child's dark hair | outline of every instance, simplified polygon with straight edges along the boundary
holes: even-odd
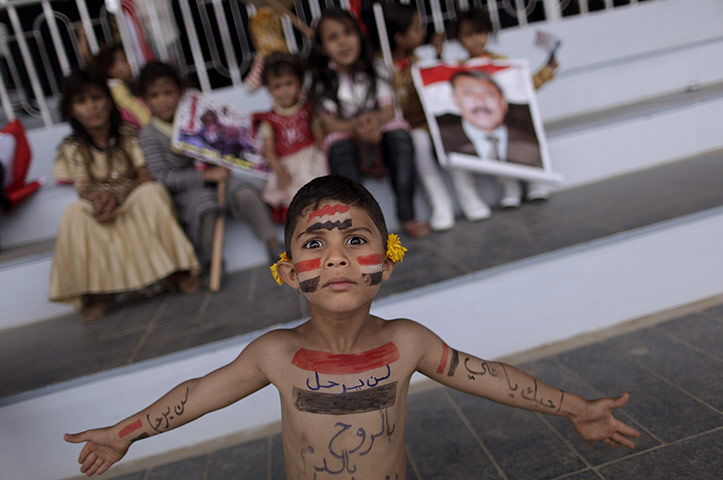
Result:
[[[120,112],[114,102],[110,91],[104,78],[92,72],[85,70],[75,70],[63,80],[60,106],[62,118],[68,121],[72,129],[72,135],[68,138],[79,145],[83,153],[86,169],[90,178],[95,178],[90,168],[92,161],[91,147],[95,145],[90,135],[77,119],[72,116],[72,109],[75,98],[79,95],[87,93],[89,89],[98,88],[110,101],[112,106],[110,116],[110,131],[107,151],[112,163],[112,156],[120,154],[122,158],[127,164],[130,171],[135,170],[132,161],[125,147],[125,141],[130,135],[128,127],[124,127]]]
[[[70,124],[74,136],[87,142],[92,144],[90,137],[83,126],[73,117],[71,113],[74,100],[78,95],[87,93],[89,88],[97,88],[112,101],[111,122],[111,138],[119,138],[122,122],[122,118],[119,110],[113,101],[111,93],[104,78],[91,71],[78,69],[71,72],[62,82],[62,89],[60,105],[61,117]]]
[[[452,38],[458,38],[460,27],[463,23],[467,23],[471,25],[473,32],[478,33],[493,33],[493,26],[487,13],[487,12],[479,8],[471,8],[469,9],[458,13],[456,23],[452,33]]]
[[[162,78],[166,78],[175,84],[182,92],[186,86],[182,78],[176,69],[172,66],[162,62],[154,61],[145,65],[141,71],[137,80],[136,85],[138,93],[142,96],[146,94],[148,90],[154,82]]]
[[[377,74],[374,64],[374,57],[372,48],[367,38],[362,32],[353,16],[347,11],[340,8],[333,7],[325,9],[318,21],[308,62],[312,77],[311,93],[316,104],[320,106],[325,98],[331,100],[335,105],[339,106],[337,91],[339,85],[338,74],[330,65],[330,59],[324,52],[321,42],[321,27],[325,21],[333,20],[347,25],[354,30],[360,39],[361,49],[359,57],[351,67],[350,72],[353,79],[359,74],[366,76],[369,82],[368,95],[375,96],[377,81]],[[340,108],[337,114],[342,118],[346,118]]]
[[[117,52],[124,52],[122,45],[118,44],[103,47],[93,58],[91,64],[91,71],[107,80],[109,77],[108,71],[114,66]]]
[[[304,70],[300,59],[295,55],[287,53],[278,52],[272,54],[265,59],[262,74],[262,83],[267,86],[271,76],[277,77],[283,75],[293,75],[302,85],[304,80]]]
[[[296,193],[287,211],[285,223],[285,246],[287,254],[291,259],[291,241],[296,225],[309,208],[316,209],[323,201],[332,200],[363,209],[369,216],[381,235],[385,250],[388,233],[383,213],[377,201],[364,186],[346,177],[335,175],[327,175],[315,179],[306,184]]]
[[[418,13],[417,9],[410,4],[392,3],[387,3],[383,8],[386,28],[391,50],[394,50],[397,46],[394,38],[397,33],[405,34],[412,25],[414,19],[414,15]]]

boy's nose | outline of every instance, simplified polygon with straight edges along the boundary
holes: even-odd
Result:
[[[345,266],[348,265],[348,261],[346,258],[339,256],[332,256],[327,259],[326,264],[327,267],[341,266]]]

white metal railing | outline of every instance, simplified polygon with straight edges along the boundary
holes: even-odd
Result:
[[[240,86],[244,75],[250,67],[255,54],[248,28],[248,19],[256,12],[253,4],[238,0],[78,0],[61,2],[50,0],[0,0],[0,101],[6,119],[14,118],[20,110],[40,119],[46,127],[59,121],[50,108],[48,99],[58,95],[61,77],[68,74],[73,67],[86,65],[76,33],[75,23],[81,24],[86,34],[88,50],[95,55],[102,45],[120,41],[135,72],[146,61],[139,51],[136,33],[140,28],[157,58],[176,63],[183,74],[195,76],[202,90],[208,91],[221,86]],[[455,20],[457,11],[473,7],[488,10],[494,29],[523,26],[540,21],[553,22],[570,15],[586,15],[597,10],[609,10],[621,4],[634,4],[645,0],[613,1],[609,0],[399,0],[405,3],[416,3],[423,24],[433,26],[435,31],[442,32]],[[302,22],[310,24],[329,6],[349,7],[349,0],[296,0],[293,9]],[[293,52],[308,53],[311,41],[296,31],[286,18],[282,24],[288,47]]]

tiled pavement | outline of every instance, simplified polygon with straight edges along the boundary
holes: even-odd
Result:
[[[383,286],[379,296],[389,295],[532,256],[591,241],[622,232],[723,205],[723,151],[556,193],[543,205],[525,205],[517,211],[498,211],[486,222],[470,223],[461,220],[452,231],[433,234],[423,239],[402,239],[410,250],[403,263]],[[0,404],[13,401],[15,395],[49,385],[295,320],[304,317],[304,306],[294,291],[276,286],[266,267],[259,267],[225,276],[221,291],[217,293],[204,292],[189,296],[162,294],[149,299],[125,302],[97,323],[84,324],[73,314],[0,333]]]
[[[722,295],[718,305],[566,351],[519,364],[524,370],[549,383],[590,398],[630,392],[631,400],[618,414],[642,433],[634,450],[610,448],[601,444],[590,446],[579,438],[567,420],[505,407],[479,398],[437,386],[409,396],[407,432],[407,478],[411,480],[531,479],[610,480],[720,479],[723,474],[723,301]],[[119,476],[125,480],[166,480],[285,479],[280,433]]]

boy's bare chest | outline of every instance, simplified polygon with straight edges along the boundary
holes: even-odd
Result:
[[[288,478],[340,478],[404,478],[404,428],[406,396],[412,369],[404,362],[396,345],[390,342],[377,348],[355,355],[335,355],[317,351],[301,349],[292,357],[289,369],[274,382],[280,393],[283,415],[283,433]]]

